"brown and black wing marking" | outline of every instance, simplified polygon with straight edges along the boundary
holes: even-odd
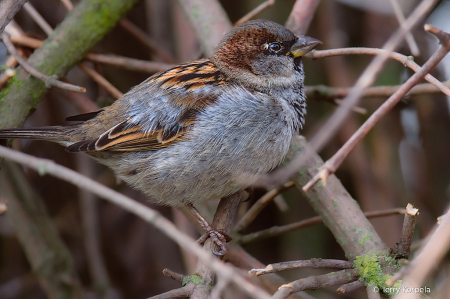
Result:
[[[156,151],[172,145],[184,139],[189,128],[194,125],[197,114],[209,105],[213,104],[220,93],[216,87],[229,84],[225,76],[209,59],[203,59],[179,66],[164,72],[156,74],[148,79],[125,95],[121,100],[128,96],[128,101],[132,103],[128,112],[130,116],[127,120],[117,124],[102,134],[98,138],[75,143],[68,147],[68,152],[119,151]],[[87,120],[97,115],[100,111],[68,118],[68,120]]]

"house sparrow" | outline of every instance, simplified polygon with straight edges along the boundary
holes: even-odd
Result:
[[[75,125],[49,127],[0,130],[0,139],[17,138],[49,140],[67,146],[66,151],[73,153],[84,152],[113,169],[119,178],[148,195],[156,203],[173,206],[192,205],[206,201],[225,197],[248,187],[262,175],[281,163],[288,150],[292,136],[303,126],[306,109],[306,101],[304,91],[304,76],[301,57],[322,42],[309,37],[296,35],[283,26],[268,20],[253,20],[234,27],[225,36],[211,57],[180,65],[166,71],[155,74],[123,96],[110,106],[95,112],[68,117],[67,121],[80,121]]]

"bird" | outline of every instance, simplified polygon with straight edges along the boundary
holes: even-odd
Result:
[[[155,203],[175,207],[186,206],[195,214],[195,205],[210,200],[222,198],[247,188],[261,176],[279,165],[287,153],[292,137],[303,127],[306,111],[302,57],[320,44],[319,40],[306,36],[295,34],[284,26],[268,20],[251,20],[236,26],[226,33],[211,57],[188,62],[155,74],[129,91],[111,105],[98,111],[67,117],[66,121],[77,122],[70,125],[0,130],[0,139],[27,139],[46,140],[62,144],[70,154],[83,152],[112,169],[117,177],[133,187],[143,192]],[[221,248],[219,255],[226,251],[223,245],[227,238],[199,218],[207,232]]]

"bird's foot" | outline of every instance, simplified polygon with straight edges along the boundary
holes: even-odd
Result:
[[[206,231],[196,242],[202,245],[205,243],[208,238],[211,238],[212,240],[221,249],[218,251],[212,249],[212,251],[215,255],[222,256],[226,254],[227,250],[227,248],[226,243],[231,241],[232,237],[228,234],[225,231],[216,229],[210,225],[206,228]]]

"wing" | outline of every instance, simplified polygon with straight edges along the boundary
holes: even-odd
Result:
[[[74,143],[66,149],[70,152],[116,151],[156,151],[172,145],[184,139],[188,131],[195,123],[196,116],[209,105],[213,105],[221,91],[219,87],[228,83],[224,74],[207,59],[203,59],[179,66],[164,72],[156,74],[134,88],[110,107],[98,112],[69,118],[69,120],[85,120],[91,117],[100,118],[109,109],[116,109],[121,106],[128,118],[109,127],[97,137]]]

